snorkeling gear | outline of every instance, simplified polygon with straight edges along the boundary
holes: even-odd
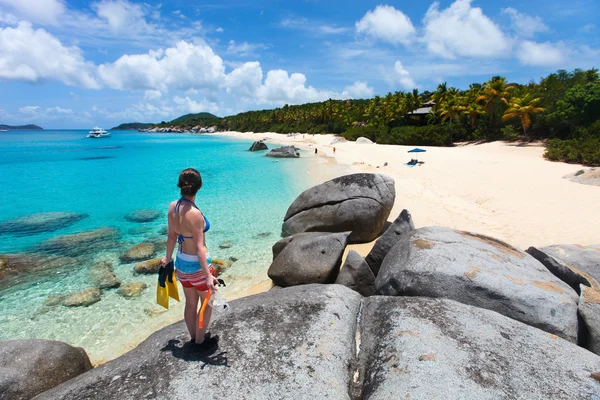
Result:
[[[177,301],[180,301],[178,291],[177,282],[175,274],[174,263],[172,259],[166,266],[160,268],[158,272],[157,299],[157,303],[167,309],[168,309],[169,297],[170,297]]]
[[[212,297],[212,293],[209,289],[205,298],[203,302],[199,313],[198,326],[200,329],[204,328],[204,315],[206,308],[209,304],[212,306],[211,295]],[[221,279],[216,279],[217,281],[217,285],[215,286],[226,286],[225,282]],[[230,306],[226,303],[225,302],[224,307],[224,308],[228,308]]]

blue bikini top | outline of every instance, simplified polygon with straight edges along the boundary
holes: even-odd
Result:
[[[199,209],[195,204],[195,203],[188,199],[184,197],[181,197],[177,202],[174,208],[174,212],[175,214],[179,214],[179,210],[182,202],[185,201],[189,202],[195,208],[199,210]],[[193,238],[193,236],[185,236],[178,234],[177,235],[177,240],[179,244],[182,244],[185,239],[188,238]],[[205,227],[203,232],[205,233],[209,231],[210,227],[210,223],[204,214],[202,214],[205,222]]]

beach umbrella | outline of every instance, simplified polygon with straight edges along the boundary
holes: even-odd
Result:
[[[426,150],[419,148],[415,148],[407,152],[410,153],[421,153],[426,152]]]

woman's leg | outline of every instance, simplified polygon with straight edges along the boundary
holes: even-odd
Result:
[[[197,323],[196,326],[196,331],[195,335],[196,339],[196,343],[199,344],[203,342],[205,338],[205,334],[209,326],[212,313],[212,307],[209,303],[206,308],[204,312],[203,321],[203,328],[199,328]],[[197,295],[199,296],[200,300],[200,304],[203,304],[205,298],[206,298],[208,291],[197,291]],[[200,317],[200,311],[197,311],[197,316],[199,320]]]
[[[198,307],[199,297],[198,292],[195,288],[191,288],[183,287],[184,292],[186,300],[184,315],[185,322],[188,330],[190,334],[192,340],[196,340],[199,336],[196,336],[197,322],[196,318],[197,318]],[[201,340],[204,339],[202,335]]]

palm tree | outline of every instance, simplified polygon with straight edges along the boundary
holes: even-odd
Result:
[[[417,109],[421,106],[421,100],[418,89],[413,89],[412,93],[408,93],[407,96],[407,104],[409,105],[410,111],[413,111]]]
[[[484,104],[485,111],[490,115],[490,121],[493,127],[494,125],[496,110],[497,103],[503,103],[508,105],[511,91],[514,86],[506,83],[506,78],[497,76],[491,79],[490,81],[485,83],[481,92],[481,95],[477,98],[477,102],[480,102]]]
[[[505,121],[517,117],[521,120],[521,121],[525,136],[527,134],[527,130],[531,127],[532,122],[531,115],[545,111],[545,109],[537,106],[537,105],[541,100],[541,98],[534,98],[530,93],[520,98],[513,98],[510,103],[502,118]]]
[[[453,120],[458,122],[461,114],[463,110],[462,101],[462,97],[458,91],[453,91],[450,95],[450,92],[445,102],[441,105],[440,109],[442,118],[442,122],[450,121],[450,127],[452,127],[452,122]]]
[[[440,84],[439,84],[436,90],[432,96],[432,99],[435,103],[435,111],[439,111],[440,108],[442,103],[446,100],[447,93],[448,91],[447,84],[448,83],[444,82]]]

